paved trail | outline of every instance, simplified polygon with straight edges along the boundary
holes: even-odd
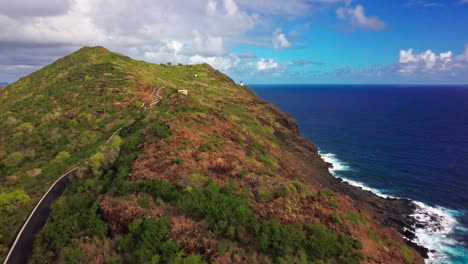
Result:
[[[79,167],[76,167],[63,175],[52,185],[33,210],[20,231],[19,232],[3,264],[18,264],[27,263],[28,258],[31,256],[33,249],[33,242],[37,233],[43,228],[51,211],[50,207],[53,201],[54,201],[62,195],[65,190],[70,179],[76,172]]]
[[[150,103],[148,102],[144,102],[141,106],[141,108],[145,108],[153,106],[153,105],[158,103],[162,98],[163,97],[159,95],[160,90],[164,88],[165,88],[166,85],[165,84],[159,88],[154,88],[152,93],[151,94],[151,95],[154,99],[154,101]]]

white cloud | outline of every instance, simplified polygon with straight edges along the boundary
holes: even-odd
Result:
[[[103,45],[110,48],[117,47],[122,48],[133,45],[151,45],[166,40],[173,40],[184,43],[184,47],[192,48],[194,53],[204,53],[216,55],[225,53],[225,40],[240,40],[259,23],[259,19],[256,15],[243,12],[237,5],[234,0],[211,1],[201,0],[179,0],[177,6],[171,2],[162,0],[141,0],[137,1],[119,0],[79,0],[57,1],[68,5],[62,4],[55,8],[50,8],[48,4],[40,5],[32,4],[28,5],[25,0],[15,1],[11,4],[12,8],[8,9],[5,0],[0,0],[0,42],[45,43],[57,43],[83,45]],[[58,0],[47,0],[51,6]],[[28,14],[24,17],[15,13]]]
[[[194,31],[193,36],[194,34],[193,41],[193,49],[195,52],[212,55],[221,55],[225,53],[224,49],[224,45],[223,38],[221,37],[206,36],[202,36],[198,31]]]
[[[336,10],[336,14],[339,19],[344,20],[350,20],[353,26],[360,28],[368,29],[373,30],[381,30],[386,28],[385,23],[375,16],[371,17],[366,16],[363,5],[358,5],[355,7],[341,7]]]
[[[237,5],[236,0],[178,0],[176,5],[172,1],[158,0],[45,0],[38,4],[25,0],[0,0],[0,44],[6,45],[12,42],[16,46],[41,46],[59,45],[67,49],[60,48],[46,61],[42,60],[41,52],[37,52],[29,57],[29,62],[24,62],[24,65],[49,63],[57,58],[86,45],[92,46],[101,45],[115,51],[130,55],[138,59],[143,59],[158,63],[163,62],[184,63],[207,62],[225,71],[235,65],[235,56],[230,55],[228,51],[234,44],[257,41],[244,37],[260,23],[260,16],[247,12]],[[0,49],[0,58],[6,58],[2,63],[13,60],[17,53],[11,47],[8,51]]]
[[[454,57],[452,51],[443,52],[438,55],[431,50],[427,50],[423,52],[419,53],[413,53],[413,49],[403,50],[400,51],[398,63],[398,72],[407,74],[412,73],[431,73],[454,70],[455,69],[464,69],[468,68],[468,43],[463,53],[459,55]]]
[[[256,62],[256,66],[257,70],[262,71],[270,70],[278,68],[279,66],[278,62],[277,62],[271,58],[267,59],[262,58]]]
[[[223,71],[227,71],[238,64],[239,60],[238,58],[229,56],[220,57],[212,56],[206,57],[198,55],[193,55],[195,56],[190,56],[188,59],[188,63],[191,64],[207,63],[209,64],[216,69]]]
[[[274,31],[273,36],[272,42],[275,49],[282,49],[291,47],[291,43],[288,40],[286,36],[282,31],[280,28],[279,28]]]

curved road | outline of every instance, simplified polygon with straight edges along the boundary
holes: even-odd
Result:
[[[44,226],[51,211],[50,207],[52,202],[62,195],[65,190],[70,179],[76,172],[79,167],[76,167],[63,175],[52,185],[33,210],[17,235],[16,239],[11,247],[9,252],[3,264],[18,264],[27,263],[28,258],[31,256],[33,249],[33,242],[36,235]]]

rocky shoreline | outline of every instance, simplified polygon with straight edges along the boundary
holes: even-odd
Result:
[[[416,211],[416,205],[411,200],[402,198],[384,198],[372,192],[350,184],[342,179],[333,176],[329,169],[333,168],[333,164],[324,161],[319,153],[316,145],[308,139],[301,135],[299,127],[295,121],[288,115],[279,110],[277,121],[289,129],[293,132],[293,140],[304,148],[298,158],[303,159],[307,165],[301,169],[307,175],[302,179],[307,182],[328,188],[338,193],[349,196],[358,206],[365,210],[372,212],[384,225],[397,231],[403,236],[405,242],[423,257],[427,259],[429,256],[429,250],[422,246],[413,242],[415,238],[415,227],[420,227],[418,222],[410,216]],[[256,103],[267,103],[260,99]]]
[[[415,238],[415,226],[417,226],[417,222],[410,216],[416,211],[416,205],[411,200],[402,198],[383,198],[370,191],[364,190],[359,187],[351,185],[343,180],[329,175],[331,176],[330,187],[334,191],[342,193],[351,197],[360,206],[364,207],[373,211],[376,216],[381,220],[383,224],[398,231],[405,239],[405,242],[414,249],[421,254],[422,258],[428,258],[429,250],[426,248],[413,242]]]

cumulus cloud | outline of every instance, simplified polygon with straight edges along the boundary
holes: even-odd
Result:
[[[262,58],[256,62],[256,67],[258,71],[265,71],[275,69],[279,67],[279,63],[272,59],[271,58],[267,59]]]
[[[286,36],[279,27],[274,31],[273,35],[272,44],[273,42],[273,47],[276,49],[282,49],[291,47],[291,43],[288,40]]]
[[[179,0],[177,4],[162,0],[142,0],[136,1],[118,0],[43,0],[40,4],[33,1],[19,0],[15,1],[0,0],[0,45],[11,44],[10,51],[19,46],[31,45],[37,47],[56,46],[55,52],[48,61],[41,60],[41,52],[30,54],[29,61],[24,61],[24,65],[48,63],[84,45],[102,45],[110,49],[127,54],[139,59],[149,60],[153,62],[164,62],[169,61],[185,63],[207,59],[203,62],[212,62],[226,70],[229,64],[221,62],[223,56],[228,60],[232,60],[227,50],[235,43],[242,43],[245,36],[259,24],[260,18],[255,14],[246,12],[240,8],[234,0]],[[0,64],[4,65],[14,57],[18,57],[19,52],[8,52],[0,49],[0,57],[6,57]]]
[[[381,30],[386,28],[385,23],[375,16],[371,17],[366,16],[364,8],[362,5],[358,5],[354,7],[341,7],[336,10],[336,14],[339,19],[343,20],[347,20],[351,21],[352,25],[359,28],[374,30]]]
[[[458,69],[468,69],[468,44],[467,44],[463,53],[457,56],[454,56],[452,51],[443,52],[438,55],[431,50],[427,50],[423,52],[419,53],[414,53],[413,49],[403,50],[400,51],[398,63],[398,72],[407,74],[412,73],[434,73],[453,70]]]

